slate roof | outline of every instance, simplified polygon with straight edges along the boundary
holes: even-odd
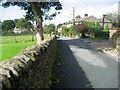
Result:
[[[77,19],[75,21],[77,23],[84,21],[95,22],[101,22],[102,24],[102,19],[99,19],[92,15],[93,16],[88,16],[83,18]],[[111,21],[110,21],[105,18],[104,21],[106,23],[111,23]],[[69,22],[66,23],[69,24],[70,24],[74,21],[69,21]]]
[[[99,19],[92,15],[92,16],[85,17],[80,19],[79,21],[83,21],[96,22],[102,22],[102,19]],[[105,18],[104,21],[105,22],[112,22],[110,21]]]
[[[93,16],[93,15],[91,16],[85,17],[80,19],[79,21],[84,21],[95,22],[99,22],[100,20]]]

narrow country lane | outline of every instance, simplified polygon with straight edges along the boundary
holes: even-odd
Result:
[[[82,40],[80,39],[75,39],[67,37],[60,37],[58,38],[58,42],[61,52],[61,57],[62,58],[58,59],[58,63],[60,63],[60,64],[57,68],[57,75],[60,79],[60,81],[59,83],[54,85],[53,87],[56,88],[118,88],[118,62],[117,58],[115,58],[99,52],[95,50],[95,48],[89,45]]]

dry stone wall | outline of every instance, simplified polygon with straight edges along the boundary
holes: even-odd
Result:
[[[55,35],[49,39],[42,42],[41,43],[40,45],[34,45],[30,47],[29,47],[25,50],[24,50],[14,57],[10,59],[5,60],[1,62],[0,63],[0,89],[5,90],[3,89],[10,88],[49,88],[51,84],[51,79],[50,81],[52,69],[53,63],[55,59],[57,48],[56,38]]]
[[[114,48],[118,48],[118,44],[117,46],[118,42],[118,36],[119,30],[117,29],[113,29],[109,30],[109,40],[110,46]]]

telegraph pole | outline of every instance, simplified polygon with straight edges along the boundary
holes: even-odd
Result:
[[[120,0],[118,3],[118,21],[120,24]],[[120,28],[120,25],[119,26]]]
[[[102,24],[103,22],[102,27],[104,30],[104,26],[105,16],[107,15],[103,15]]]
[[[75,25],[75,10],[73,6],[73,25]]]

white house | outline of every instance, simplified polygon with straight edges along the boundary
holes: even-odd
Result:
[[[26,28],[16,28],[15,26],[14,33],[26,33],[31,31]]]

